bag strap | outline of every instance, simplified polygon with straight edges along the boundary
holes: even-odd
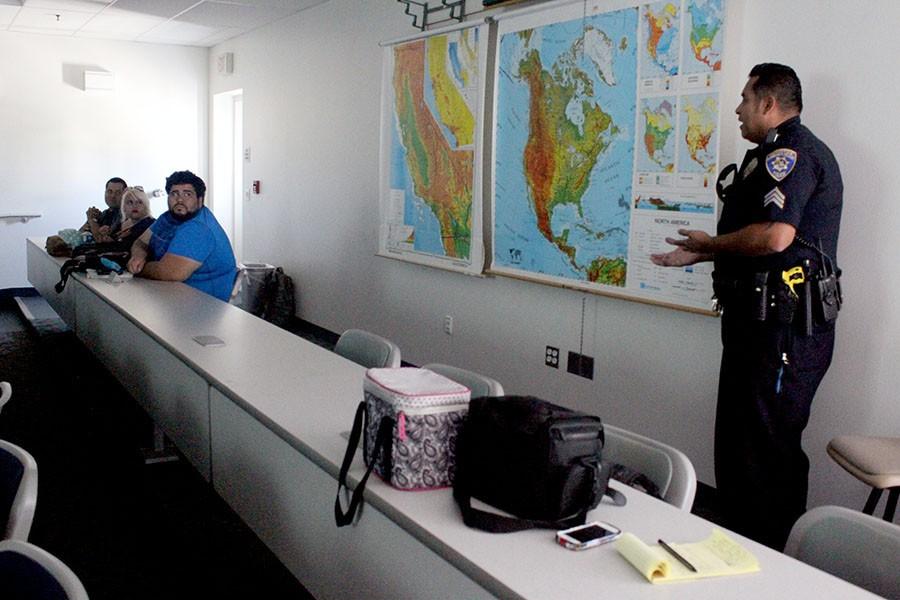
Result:
[[[60,269],[60,281],[53,287],[57,293],[62,293],[66,285],[68,279],[71,273],[78,270],[84,263],[84,258],[74,258],[65,261]]]
[[[386,416],[382,418],[379,424],[372,456],[364,475],[353,491],[349,505],[346,512],[342,510],[340,501],[342,489],[347,489],[347,475],[360,441],[364,425],[368,420],[365,400],[358,405],[347,448],[339,473],[337,494],[334,507],[336,524],[339,528],[352,523],[362,499],[364,490],[369,477],[380,456],[387,446],[393,431],[393,419]]]
[[[508,533],[537,528],[544,529],[564,529],[585,523],[587,513],[598,505],[604,495],[610,497],[616,506],[624,506],[627,500],[624,494],[607,486],[611,471],[611,463],[583,460],[582,464],[591,468],[593,475],[593,498],[597,499],[596,503],[571,516],[559,520],[551,521],[509,517],[473,508],[471,504],[471,495],[464,477],[458,474],[454,488],[454,496],[461,510],[464,522],[467,526],[492,533]]]

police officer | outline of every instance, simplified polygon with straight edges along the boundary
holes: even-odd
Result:
[[[736,111],[743,138],[758,145],[747,152],[739,169],[726,168],[723,175],[734,179],[727,187],[720,175],[720,195],[723,206],[716,237],[699,230],[678,230],[682,238],[665,240],[676,247],[672,252],[652,255],[650,260],[661,266],[683,266],[706,260],[714,260],[714,289],[722,311],[722,353],[715,433],[715,466],[717,487],[727,525],[739,532],[781,551],[794,522],[806,509],[809,462],[801,446],[801,434],[807,423],[813,396],[831,362],[834,342],[834,324],[840,299],[836,252],[842,205],[842,179],[833,153],[799,121],[802,108],[801,84],[792,68],[765,62],[752,68]]]

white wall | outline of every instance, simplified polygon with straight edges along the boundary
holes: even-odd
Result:
[[[0,220],[0,288],[28,286],[25,273],[25,237],[52,234],[63,228],[82,226],[88,206],[106,208],[103,196],[105,180],[120,175],[131,185],[143,185],[147,191],[163,187],[165,176],[177,169],[206,170],[208,80],[207,75],[207,49],[0,32],[0,207],[0,213],[35,210],[44,216],[27,224]],[[98,68],[114,73],[115,91],[104,93],[81,90],[84,67]],[[166,206],[164,197],[152,204],[157,215]]]
[[[415,32],[395,0],[333,0],[284,21],[217,46],[210,54],[211,93],[243,87],[245,103],[245,145],[252,147],[252,160],[245,164],[245,181],[260,179],[265,193],[245,204],[245,259],[283,265],[298,283],[300,317],[335,331],[359,326],[393,338],[411,363],[439,361],[475,369],[500,379],[510,393],[530,393],[599,414],[610,422],[666,441],[688,452],[702,481],[713,484],[712,437],[720,345],[715,318],[500,278],[476,278],[376,257],[381,56],[378,42]],[[726,79],[722,163],[738,160],[746,147],[737,137],[733,109],[749,67],[760,61],[783,61],[797,68],[806,90],[805,122],[832,147],[842,167],[846,192],[840,253],[847,303],[839,322],[836,360],[817,397],[805,442],[812,461],[811,502],[862,506],[867,491],[827,459],[824,448],[829,438],[840,433],[898,434],[900,405],[894,393],[900,386],[897,298],[900,291],[896,270],[899,212],[892,208],[900,183],[895,142],[900,138],[895,103],[900,94],[895,64],[900,47],[894,28],[900,20],[900,4],[887,0],[862,3],[759,0],[731,0],[727,61],[734,67]],[[578,350],[584,309],[584,352],[596,357],[596,379],[592,382],[543,366],[545,345]],[[235,73],[227,77],[216,74],[213,60],[223,51],[234,52]],[[454,316],[454,335],[442,333],[443,316]]]

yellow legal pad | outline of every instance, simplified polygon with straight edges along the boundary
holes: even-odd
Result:
[[[616,548],[621,555],[652,583],[687,580],[709,577],[741,574],[759,571],[759,563],[751,553],[718,529],[713,529],[712,534],[705,540],[693,543],[669,544],[677,552],[696,568],[697,572],[692,572],[659,545],[647,545],[631,533],[624,533],[616,543]]]

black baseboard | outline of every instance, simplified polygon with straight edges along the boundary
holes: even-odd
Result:
[[[321,345],[332,349],[339,339],[340,335],[327,329],[305,320],[295,317],[292,323],[287,329],[294,333]],[[414,367],[419,366],[401,359],[401,366],[406,367]]]
[[[337,341],[340,336],[336,333],[305,320],[298,317],[294,317],[290,330],[305,337],[312,337],[328,343],[333,346]]]
[[[39,296],[37,290],[32,287],[24,287],[20,288],[8,288],[0,289],[0,309],[7,309],[15,307],[14,298],[17,297],[30,297]]]

